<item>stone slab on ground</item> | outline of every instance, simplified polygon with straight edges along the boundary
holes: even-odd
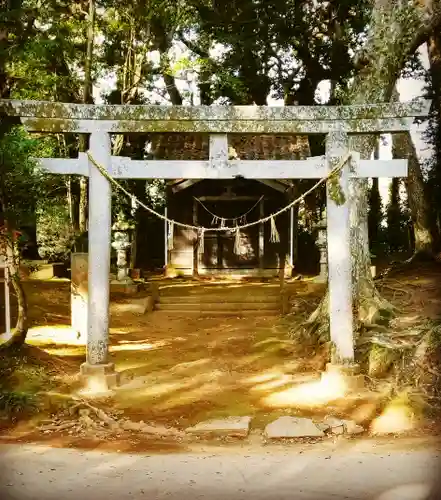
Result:
[[[330,433],[336,435],[340,435],[344,434],[351,435],[356,435],[365,432],[365,430],[362,426],[358,425],[355,421],[351,420],[340,419],[332,416],[328,416],[321,422],[316,424],[320,429],[326,433]]]
[[[306,438],[309,437],[324,437],[325,435],[323,431],[310,419],[287,416],[283,416],[266,426],[264,433],[267,438],[272,439]]]
[[[335,417],[329,416],[324,419],[323,424],[323,425],[327,427],[327,430],[331,431],[332,434],[339,435],[344,434],[346,430],[346,427],[344,421]]]
[[[241,437],[247,437],[250,429],[251,417],[246,416],[244,417],[231,417],[224,419],[211,420],[199,423],[192,427],[186,429],[186,432],[190,434],[202,436],[218,436]]]
[[[364,427],[363,427],[352,420],[343,420],[345,427],[345,432],[350,435],[355,435],[360,434],[365,432],[365,431]]]
[[[329,432],[335,435],[340,435],[344,434],[351,435],[356,435],[365,432],[365,429],[360,425],[358,425],[355,421],[351,420],[340,419],[332,416],[328,416],[321,422],[316,425],[325,432]]]

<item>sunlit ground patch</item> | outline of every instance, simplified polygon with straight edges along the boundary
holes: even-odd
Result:
[[[78,357],[86,355],[86,346],[70,346],[66,347],[62,347],[57,347],[51,348],[47,347],[42,347],[41,349],[48,354],[60,357]]]
[[[429,484],[421,483],[413,483],[411,484],[407,484],[396,487],[380,494],[375,500],[428,500],[429,496],[431,492],[431,488]]]
[[[158,347],[157,345],[150,343],[144,343],[142,344],[122,344],[110,346],[109,349],[110,352],[131,351],[148,351],[157,349]]]
[[[376,435],[396,433],[400,433],[412,430],[415,426],[414,416],[410,408],[406,405],[402,403],[397,405],[393,402],[387,406],[381,415],[372,422],[371,428],[371,432]]]
[[[262,373],[245,378],[242,382],[243,384],[248,385],[252,385],[266,383],[274,380],[278,378],[281,374],[280,372],[271,370],[269,370]]]
[[[78,394],[83,397],[93,398],[96,397],[102,397],[110,395],[112,392],[109,388],[105,377],[101,376],[88,376],[84,382],[84,387],[79,390]]]
[[[323,405],[339,398],[344,397],[347,392],[347,386],[342,378],[339,374],[329,373],[324,373],[322,377],[319,381],[299,385],[279,392],[273,393],[265,397],[263,401],[266,406],[277,407],[281,408],[286,407],[310,407]]]
[[[287,385],[293,382],[293,378],[292,375],[285,374],[281,374],[272,380],[269,380],[265,382],[260,383],[251,388],[251,392],[267,392]]]
[[[78,335],[78,332],[68,325],[52,325],[46,326],[38,326],[30,328],[27,335],[27,342],[36,345],[52,344],[71,345],[85,345],[86,341]]]

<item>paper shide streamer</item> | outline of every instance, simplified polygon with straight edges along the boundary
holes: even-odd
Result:
[[[234,254],[239,255],[240,255],[241,245],[241,237],[240,230],[239,226],[237,226],[235,231],[234,250]]]
[[[274,217],[271,217],[270,222],[271,226],[270,241],[272,243],[276,243],[280,242],[280,238],[279,233],[277,229],[276,224]]]
[[[198,244],[200,253],[204,253],[204,240],[205,228],[201,228],[199,229],[198,240]]]
[[[168,226],[168,248],[171,250],[175,249],[174,248],[174,223],[175,222],[171,221]]]

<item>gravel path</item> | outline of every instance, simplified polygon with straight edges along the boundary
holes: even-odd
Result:
[[[267,500],[334,500],[338,499],[363,500],[425,500],[431,487],[434,470],[439,466],[437,450],[420,447],[406,448],[394,446],[377,446],[368,442],[361,442],[342,449],[311,449],[302,451],[295,447],[263,448],[259,450],[233,449],[218,450],[214,453],[158,454],[154,455],[114,453],[51,448],[33,445],[0,445],[1,461],[0,496],[3,500],[78,499],[85,500],[145,498],[151,500],[161,499],[178,500],[208,499]]]

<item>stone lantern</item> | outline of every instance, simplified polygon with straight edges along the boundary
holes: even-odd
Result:
[[[314,227],[317,231],[317,237],[316,244],[319,250],[320,254],[320,271],[319,275],[315,279],[316,281],[321,282],[326,282],[328,279],[328,273],[327,250],[327,232],[326,213],[324,213],[321,219]]]
[[[113,238],[112,247],[117,251],[117,276],[116,283],[123,284],[132,284],[133,282],[128,273],[127,251],[131,245],[130,238],[131,232],[133,229],[133,225],[128,222],[122,212],[117,215],[117,219],[112,228],[113,232]]]

